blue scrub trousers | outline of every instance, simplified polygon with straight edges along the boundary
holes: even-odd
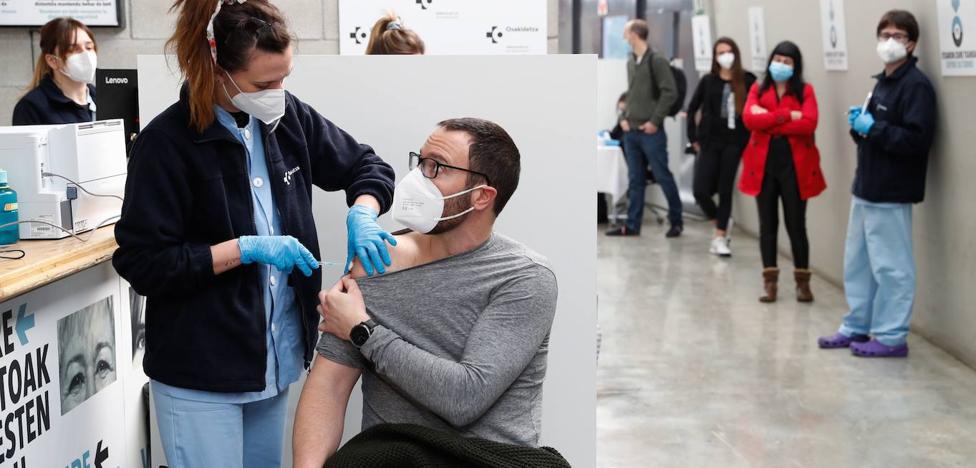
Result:
[[[629,231],[639,234],[642,225],[645,202],[646,179],[645,168],[649,165],[656,181],[660,186],[668,202],[668,216],[670,224],[679,226],[683,225],[682,216],[682,205],[677,185],[673,175],[668,166],[667,137],[662,125],[656,134],[647,134],[642,131],[633,130],[624,134],[623,141],[625,158],[628,168],[628,217],[626,226]]]
[[[215,467],[228,468],[276,468],[281,466],[283,435],[288,399],[288,389],[273,397],[249,403],[214,403],[175,398],[153,389],[153,394],[156,410],[156,419],[167,460],[171,468]]]
[[[848,336],[855,334],[871,335],[878,341],[888,346],[898,346],[906,342],[916,290],[916,270],[913,255],[912,232],[912,208],[911,204],[873,203],[854,197],[852,204],[845,248],[845,272],[844,276],[845,292],[850,311],[844,318],[839,331]]]

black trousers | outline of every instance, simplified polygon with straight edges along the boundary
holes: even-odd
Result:
[[[763,267],[777,267],[777,239],[779,224],[779,200],[782,200],[784,219],[787,232],[790,238],[795,268],[806,270],[809,266],[809,244],[805,224],[806,201],[800,198],[798,183],[791,150],[787,138],[777,137],[771,141],[766,163],[761,191],[757,197],[757,202],[760,225],[760,245]]]
[[[717,142],[704,145],[695,161],[693,190],[696,201],[703,211],[707,218],[716,220],[716,227],[720,230],[726,230],[731,213],[735,180],[743,149],[740,144]],[[719,202],[717,206],[713,198],[716,192],[719,196]]]

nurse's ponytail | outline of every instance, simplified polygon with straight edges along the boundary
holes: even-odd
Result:
[[[241,3],[237,0],[175,0],[169,11],[179,11],[175,31],[166,44],[167,49],[175,54],[181,74],[188,88],[191,127],[201,133],[212,124],[215,118],[213,107],[217,101],[217,75],[225,70],[229,73],[247,69],[249,57],[254,48],[273,53],[282,53],[289,47],[291,40],[284,18],[280,11],[266,0],[247,0]],[[206,32],[213,16],[213,29],[216,64]],[[219,1],[223,2],[218,14],[214,16]]]
[[[423,55],[425,51],[424,41],[414,31],[404,27],[401,20],[391,11],[377,21],[372,29],[366,51],[366,55]]]

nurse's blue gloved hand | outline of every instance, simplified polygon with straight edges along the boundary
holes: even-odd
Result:
[[[863,113],[855,119],[853,125],[853,129],[858,133],[862,135],[868,135],[875,122],[875,120],[870,113]]]
[[[862,110],[862,106],[851,106],[848,113],[848,119],[849,125],[853,128],[855,120],[861,115]]]
[[[241,253],[241,260],[243,264],[258,263],[274,266],[281,271],[289,273],[296,267],[307,277],[312,275],[312,271],[319,268],[319,263],[309,251],[296,238],[289,236],[243,236],[238,239],[239,248]]]
[[[372,276],[376,271],[380,274],[385,274],[385,266],[391,266],[391,261],[386,242],[393,246],[397,245],[396,239],[377,224],[378,212],[364,205],[354,205],[350,208],[347,218],[348,239],[347,246],[347,256],[345,273],[348,274],[355,256],[358,256],[367,275]]]

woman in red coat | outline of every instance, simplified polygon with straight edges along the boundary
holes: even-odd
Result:
[[[818,109],[813,87],[802,80],[802,56],[798,47],[792,42],[784,41],[774,49],[769,59],[768,70],[763,81],[752,86],[746,102],[743,118],[745,125],[752,133],[742,158],[743,168],[739,187],[742,192],[756,197],[760,223],[760,240],[765,294],[760,298],[760,302],[772,302],[776,300],[779,271],[777,267],[777,244],[779,200],[782,200],[786,228],[790,238],[794,262],[798,302],[810,302],[814,300],[810,289],[809,248],[805,225],[806,201],[824,191],[826,184],[820,166],[820,157],[814,139],[818,118]]]

